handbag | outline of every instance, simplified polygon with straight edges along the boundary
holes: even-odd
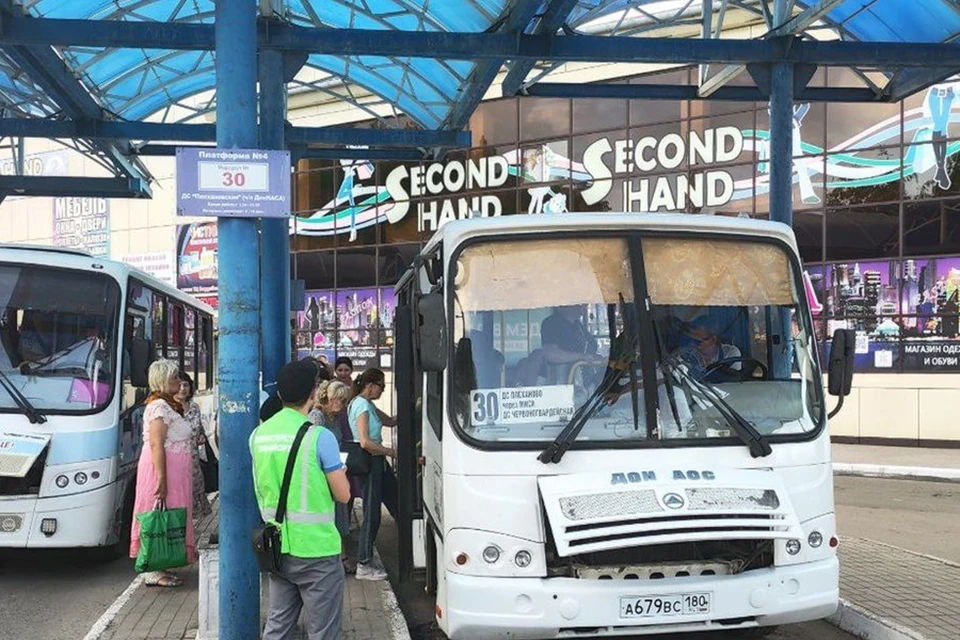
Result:
[[[155,510],[135,515],[140,524],[140,546],[135,563],[135,570],[139,573],[152,572],[187,566],[186,532],[187,520],[187,510],[183,508],[167,509],[162,501],[158,501]]]
[[[287,507],[287,501],[293,470],[298,452],[303,439],[312,425],[308,420],[300,428],[297,433],[288,456],[275,516],[276,524],[267,521],[253,531],[253,549],[261,572],[279,573],[282,547],[281,527]]]
[[[343,441],[340,447],[340,451],[348,454],[345,463],[347,476],[366,476],[370,471],[372,457],[370,453],[361,447],[360,442],[350,441]]]
[[[218,462],[211,445],[206,439],[204,444],[206,460],[200,459],[200,466],[203,478],[205,493],[212,493],[218,491],[219,485],[218,481],[219,469]]]

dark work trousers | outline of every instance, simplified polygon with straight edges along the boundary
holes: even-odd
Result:
[[[363,499],[363,521],[360,528],[358,551],[358,562],[366,564],[373,560],[374,545],[381,521],[381,507],[386,506],[389,513],[396,519],[398,492],[397,480],[392,468],[387,465],[384,456],[374,455],[371,461],[370,471],[364,480]]]
[[[306,609],[306,628],[308,640],[340,640],[342,636],[342,613],[345,583],[344,569],[339,556],[319,558],[300,558],[284,554],[281,558],[280,575],[269,574],[269,612],[263,635],[263,640],[291,640],[296,636],[298,620],[302,609]]]

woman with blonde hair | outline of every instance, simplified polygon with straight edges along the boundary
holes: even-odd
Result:
[[[315,408],[309,413],[308,418],[314,425],[322,426],[332,432],[339,445],[342,441],[338,416],[343,412],[351,398],[351,390],[347,385],[337,380],[323,380],[317,388]],[[348,505],[337,502],[335,506],[335,520],[337,528],[342,538],[347,538],[350,531],[350,509]],[[343,560],[347,573],[354,573],[356,569],[355,563],[349,560],[344,553]]]
[[[175,396],[181,388],[177,363],[161,359],[151,364],[148,376],[150,395],[145,402],[143,421],[143,443],[138,468],[134,514],[150,512],[159,507],[187,509],[186,542],[188,564],[196,560],[195,534],[193,526],[193,461],[191,452],[196,443],[190,423],[183,417],[184,409]],[[182,585],[182,581],[172,573],[162,571],[145,573],[144,578],[146,586],[174,587]],[[140,549],[140,523],[135,516],[132,524],[130,556],[135,559]]]

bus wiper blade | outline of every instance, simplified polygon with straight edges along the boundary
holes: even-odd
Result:
[[[0,369],[0,384],[13,400],[18,407],[24,412],[31,424],[42,424],[46,422],[46,417],[36,409],[12,382],[4,372]]]
[[[730,405],[712,385],[695,380],[689,373],[683,365],[669,364],[669,369],[679,375],[691,389],[706,397],[717,409],[738,436],[748,447],[752,457],[756,458],[769,456],[773,451],[769,443],[739,412]]]
[[[549,444],[538,456],[538,460],[544,464],[559,463],[589,419],[602,406],[604,396],[613,386],[619,377],[620,373],[608,368],[604,378],[592,394],[574,414],[568,423],[554,441]]]

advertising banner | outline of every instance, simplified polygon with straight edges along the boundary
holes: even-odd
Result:
[[[392,288],[364,288],[360,289],[345,289],[334,292],[327,290],[310,290],[305,293],[303,311],[298,313],[297,322],[296,351],[299,358],[310,356],[326,359],[330,364],[339,356],[350,357],[354,362],[355,369],[360,370],[370,367],[390,368],[391,354],[393,341],[392,326],[395,303],[395,296]]]
[[[216,298],[218,290],[218,265],[217,261],[218,239],[217,222],[201,222],[177,226],[176,258],[177,264],[177,286],[180,290],[195,296],[210,305],[210,298]]]
[[[108,258],[110,254],[110,211],[109,200],[101,198],[65,197],[53,199],[53,216],[54,220],[53,241],[54,246],[83,250],[94,256]]]

